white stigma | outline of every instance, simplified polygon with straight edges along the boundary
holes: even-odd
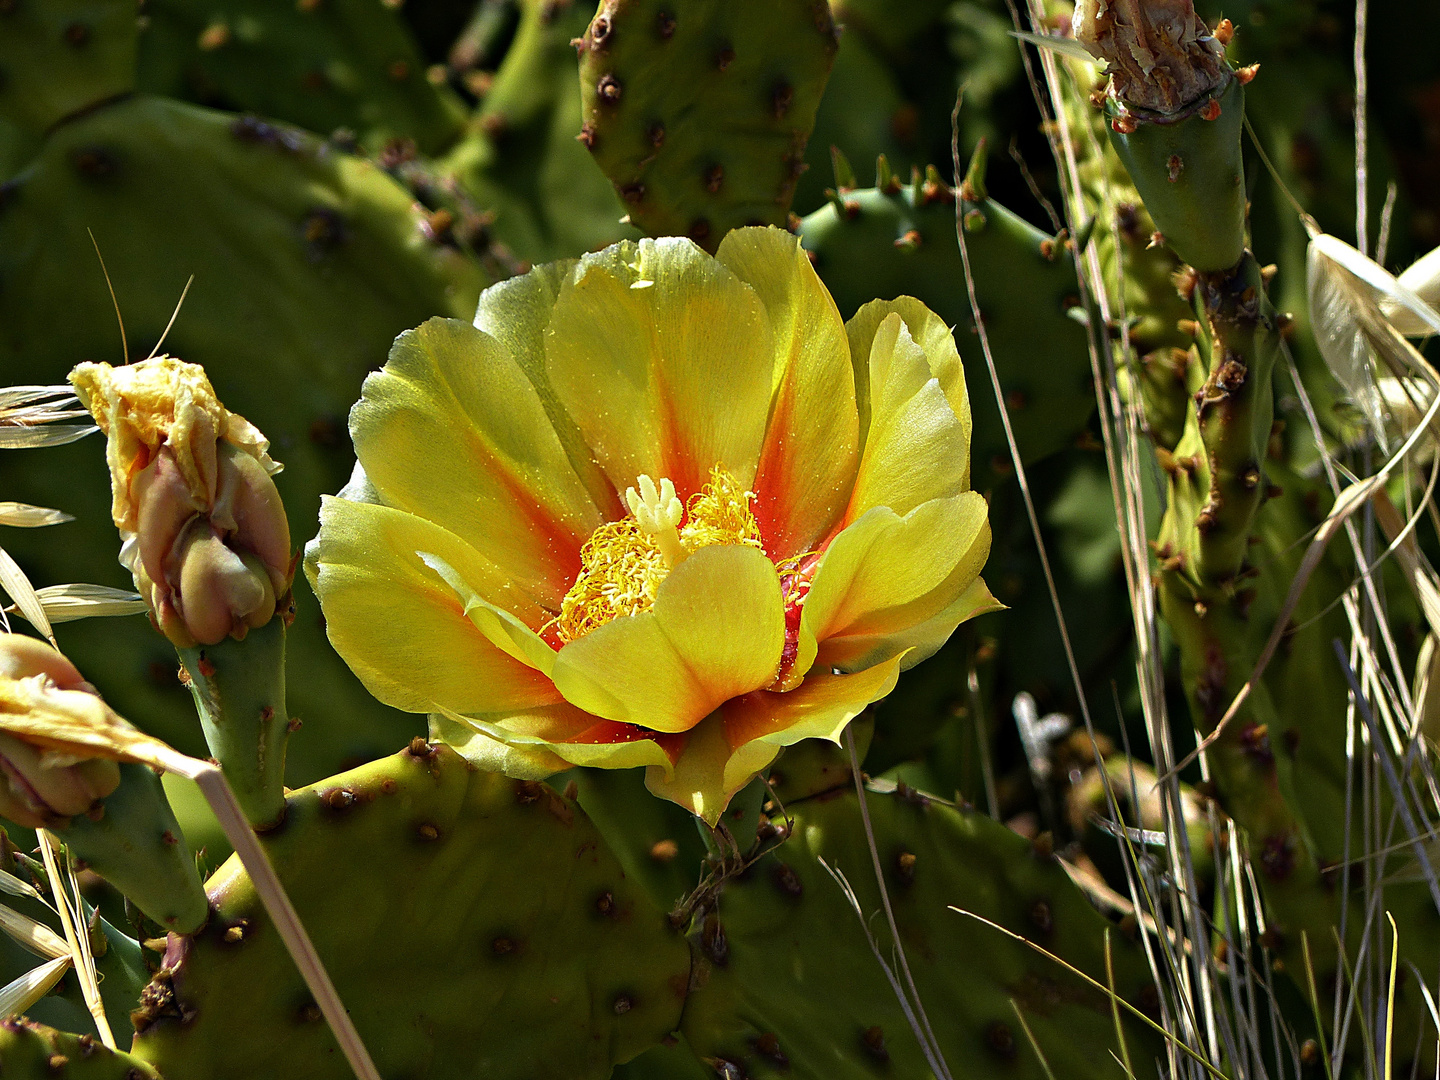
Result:
[[[643,474],[637,478],[639,492],[633,486],[626,490],[625,497],[635,521],[643,532],[654,540],[668,566],[672,567],[684,558],[685,554],[680,544],[678,528],[683,516],[683,505],[677,496],[672,481],[662,477],[658,487],[650,476]]]

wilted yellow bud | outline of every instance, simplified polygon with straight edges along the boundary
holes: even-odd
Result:
[[[65,657],[43,642],[16,634],[0,634],[0,815],[30,828],[53,827],[73,816],[88,812],[115,790],[121,780],[117,764],[110,755],[92,756],[85,747],[63,746],[52,738],[33,738],[16,730],[9,721],[20,720],[27,726],[47,717],[61,719],[61,724],[112,724],[110,710]]]
[[[78,395],[107,436],[107,455],[112,481],[112,516],[124,539],[120,561],[130,569],[157,625],[178,648],[217,643],[228,635],[243,639],[247,630],[267,624],[290,587],[292,568],[288,523],[272,477],[281,468],[267,453],[268,443],[258,429],[220,404],[202,367],[170,357],[158,357],[131,366],[81,363],[70,375]]]

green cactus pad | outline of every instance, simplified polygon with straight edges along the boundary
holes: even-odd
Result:
[[[135,4],[127,0],[32,0],[0,6],[0,116],[21,131],[37,136],[66,117],[135,89],[137,19]]]
[[[189,932],[198,928],[207,916],[207,904],[193,857],[163,791],[160,779],[148,766],[132,763],[120,764],[121,784],[104,802],[104,813],[97,821],[84,814],[72,818],[68,826],[54,830],[74,853],[125,895],[150,918],[169,931]]]
[[[985,491],[1012,470],[998,410],[969,309],[956,233],[955,193],[932,174],[924,183],[902,185],[894,180],[877,188],[841,192],[835,201],[803,219],[799,235],[845,318],[870,299],[914,295],[955,328],[955,339],[964,363],[974,420],[971,451],[973,487]],[[992,199],[962,205],[978,297],[1022,457],[1028,464],[1074,442],[1095,406],[1084,328],[1066,313],[1079,298],[1072,263],[1059,244]]]
[[[270,0],[229,0],[222,4],[199,4],[174,0],[148,0],[146,27],[140,42],[139,87],[145,91],[283,120],[326,135],[340,127],[350,130],[368,149],[379,150],[391,139],[408,138],[424,153],[436,153],[453,143],[463,130],[464,114],[458,95],[428,79],[426,63],[395,5],[369,0],[305,0],[281,3]]]
[[[109,1050],[95,1037],[58,1031],[40,1024],[20,1019],[13,1018],[0,1021],[0,1068],[8,1080],[160,1080],[159,1074],[148,1064],[127,1054]]]
[[[612,1066],[657,1043],[677,1025],[689,975],[690,952],[640,885],[629,879],[583,811],[545,785],[477,772],[450,749],[417,741],[408,750],[290,795],[285,823],[262,839],[383,1076],[442,1080],[608,1076]],[[233,1077],[308,1080],[349,1077],[347,1066],[237,862],[232,859],[208,883],[215,911],[206,929],[194,940],[175,937],[137,1023],[136,1053],[175,1079]]]
[[[1141,118],[1133,131],[1126,133],[1112,129],[1112,142],[1165,239],[1180,258],[1202,272],[1228,270],[1238,262],[1245,248],[1245,193],[1240,141],[1244,115],[1244,92],[1241,83],[1235,79],[1209,103],[1216,115],[1197,111],[1176,122],[1153,122]]]
[[[950,910],[950,904],[995,921],[1105,982],[1104,922],[1056,863],[995,821],[911,794],[867,799],[897,923],[927,1015],[953,1076],[1045,1077],[1046,1073],[1015,1014],[1020,1008],[1054,1075],[1079,1078],[1121,1075],[1110,1053],[1117,1049],[1109,998],[1003,933]],[[693,1051],[723,1076],[767,1080],[789,1075],[841,1080],[932,1076],[861,927],[871,926],[887,964],[895,961],[856,798],[851,794],[792,807],[796,822],[791,838],[746,876],[727,885],[719,900],[718,924],[702,934],[701,959],[682,1029]],[[1140,1008],[1154,990],[1141,952],[1115,930],[1111,935],[1116,991]],[[1129,1021],[1125,1031],[1133,1060],[1149,1065],[1159,1045]],[[846,876],[861,904],[863,923],[821,861]]]
[[[143,357],[158,340],[191,273],[196,276],[164,350],[205,366],[222,400],[263,430],[286,468],[279,481],[297,544],[313,532],[320,494],[342,487],[353,463],[344,419],[366,372],[383,364],[394,335],[437,313],[470,318],[484,280],[472,260],[427,238],[408,193],[373,165],[342,155],[298,131],[158,99],[136,96],[65,125],[53,132],[42,155],[15,179],[0,219],[0,364],[8,382],[60,383],[78,360],[122,361],[114,311],[86,227],[93,229],[123,311],[133,359]],[[77,580],[131,588],[130,576],[118,565],[103,445],[96,439],[0,459],[0,487],[7,497],[65,509],[79,520],[54,529],[8,532],[4,543],[38,585]],[[307,725],[290,740],[290,783],[304,783],[389,751],[420,729],[418,720],[381,707],[366,692],[325,642],[319,608],[303,582],[296,582],[296,621],[287,637],[291,670],[304,673],[290,689],[291,714]],[[81,621],[60,627],[60,644],[119,711],[191,754],[207,754],[171,645],[138,621]]]
[[[441,171],[453,177],[493,218],[492,235],[518,258],[531,263],[576,256],[622,239],[638,239],[637,231],[620,223],[626,212],[610,183],[595,167],[575,135],[581,130],[581,100],[575,89],[575,53],[572,41],[587,25],[588,6],[568,0],[524,0],[514,38],[463,140],[440,162]]]
[[[279,615],[264,626],[249,631],[243,639],[226,638],[214,645],[179,649],[209,750],[221,766],[248,820],[259,830],[274,824],[284,815],[284,775],[289,726],[286,692],[286,631],[284,615]]]
[[[803,163],[804,150],[837,48],[836,27],[825,0],[705,0],[683,4],[668,0],[604,0],[581,42],[580,80],[584,104],[584,126],[579,134],[624,200],[632,221],[652,235],[687,235],[713,251],[729,229],[745,225],[784,224]]]

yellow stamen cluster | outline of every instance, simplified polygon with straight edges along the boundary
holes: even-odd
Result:
[[[563,642],[573,641],[619,617],[643,613],[653,606],[656,592],[671,568],[687,555],[705,546],[744,544],[763,550],[756,521],[750,507],[751,495],[734,476],[719,466],[712,469],[710,481],[690,499],[682,515],[672,482],[663,478],[658,485],[649,477],[639,477],[640,490],[630,489],[626,495],[634,516],[599,526],[581,549],[581,571],[563,600],[560,612],[544,629]]]

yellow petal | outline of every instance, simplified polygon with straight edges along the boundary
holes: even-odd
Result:
[[[778,576],[772,563],[757,549],[742,545],[703,547],[675,567],[660,586],[651,612],[619,618],[564,646],[557,656],[553,678],[568,702],[597,716],[662,732],[686,732],[726,700],[768,684],[776,673],[784,643],[784,612]]]
[[[536,596],[556,607],[579,570],[579,548],[602,518],[573,468],[529,379],[498,342],[459,320],[436,318],[398,337],[385,368],[369,377],[349,423],[358,458],[384,503],[425,517],[478,549]]]
[[[748,488],[755,474],[772,389],[771,335],[764,308],[752,289],[688,239],[664,238],[621,243],[584,258],[555,303],[546,344],[548,373],[557,396],[577,425],[612,484],[621,492],[642,474],[672,479],[683,501],[700,488],[719,464]]]
[[[500,342],[530,380],[569,460],[591,498],[607,520],[624,516],[625,508],[615,488],[607,481],[573,417],[563,406],[550,381],[546,365],[545,336],[563,282],[572,274],[578,262],[572,259],[541,265],[524,274],[501,282],[485,290],[480,297],[474,325]]]
[[[743,784],[728,790],[725,781],[726,765],[734,753],[726,738],[723,719],[718,712],[705,718],[692,730],[686,733],[684,747],[674,766],[651,765],[646,772],[646,786],[651,793],[680,805],[713,826],[718,822],[730,800]],[[778,755],[780,748],[756,743],[756,748],[745,755],[755,766],[755,771],[764,768]],[[754,772],[746,776],[747,783]]]
[[[777,562],[808,550],[827,534],[844,511],[857,469],[859,436],[849,342],[838,310],[795,236],[774,227],[733,229],[722,241],[716,257],[753,288],[766,309],[773,335],[776,387],[754,487],[753,509],[768,553]]]
[[[560,696],[548,678],[495,646],[469,618],[451,586],[421,560],[418,551],[433,553],[462,575],[480,597],[538,626],[546,614],[510,585],[502,572],[454,535],[425,520],[393,508],[326,497],[322,502],[320,533],[306,551],[306,571],[325,611],[327,632],[333,645],[373,695],[394,707],[413,712],[431,712],[442,706],[464,713],[526,708],[556,702]]]
[[[819,645],[818,664],[850,670],[867,667],[912,648],[911,664],[934,652],[965,615],[959,617],[940,636],[911,641],[903,635],[950,609],[978,578],[989,552],[990,536],[985,499],[972,491],[926,502],[903,516],[886,507],[875,507],[841,532],[830,544],[814,577],[802,611],[802,625]]]
[[[861,394],[859,383],[863,378],[865,406],[862,410],[862,437],[869,424],[869,375],[868,358],[876,330],[890,313],[900,314],[911,337],[924,351],[931,369],[962,427],[968,446],[972,431],[972,416],[962,362],[950,326],[915,297],[901,296],[891,300],[874,300],[863,305],[846,324],[857,380],[857,399]],[[968,458],[964,484],[969,485]]]
[[[875,506],[887,506],[903,515],[922,502],[967,490],[969,483],[969,401],[963,397],[963,376],[959,378],[965,419],[959,417],[925,349],[912,335],[901,314],[892,310],[876,325],[868,345],[868,360],[868,421],[857,479],[844,520],[853,521]],[[851,319],[851,349],[866,348],[864,337]],[[933,328],[926,327],[927,338],[936,354],[944,352],[934,340]],[[946,358],[940,355],[935,364],[944,369]],[[865,312],[874,315],[880,310],[869,304]]]
[[[543,779],[542,767],[551,773],[576,765],[609,768],[628,768],[657,764],[669,769],[670,759],[656,740],[655,733],[601,720],[563,701],[556,704],[531,709],[466,716],[445,710],[430,719],[444,739],[477,765],[524,779]],[[510,754],[486,744],[485,739],[510,749]],[[528,769],[525,774],[511,770]],[[658,736],[670,740],[676,736]]]
[[[939,610],[933,609],[933,598],[949,594],[945,588],[902,608],[882,613],[870,627],[858,627],[845,634],[820,643],[816,663],[821,666],[847,671],[859,670],[892,655],[903,655],[902,668],[907,670],[936,653],[962,623],[983,614],[1004,609],[1005,605],[995,599],[982,579],[976,578],[960,595]]]
[[[868,705],[893,691],[902,667],[902,656],[898,656],[853,674],[813,673],[796,690],[786,693],[758,691],[726,703],[722,710],[728,742],[737,749],[756,740],[776,747],[788,746],[807,738],[822,738],[838,743],[846,725]]]
[[[431,737],[442,741],[454,749],[467,761],[486,772],[500,773],[521,780],[541,780],[570,767],[569,763],[543,746],[519,746],[495,738],[473,725],[439,714],[432,714],[430,718]]]
[[[431,552],[416,551],[422,562],[443,579],[463,605],[464,613],[491,643],[515,659],[549,676],[553,668],[555,650],[534,631],[510,612],[486,601],[463,575],[443,559]]]
[[[736,792],[773,761],[783,747],[808,738],[823,738],[838,742],[847,724],[868,705],[894,689],[901,663],[900,656],[854,675],[817,674],[806,679],[798,689],[787,693],[759,691],[731,700],[686,735],[683,749],[670,770],[658,765],[647,770],[646,782],[650,792],[675,802],[714,825]]]

